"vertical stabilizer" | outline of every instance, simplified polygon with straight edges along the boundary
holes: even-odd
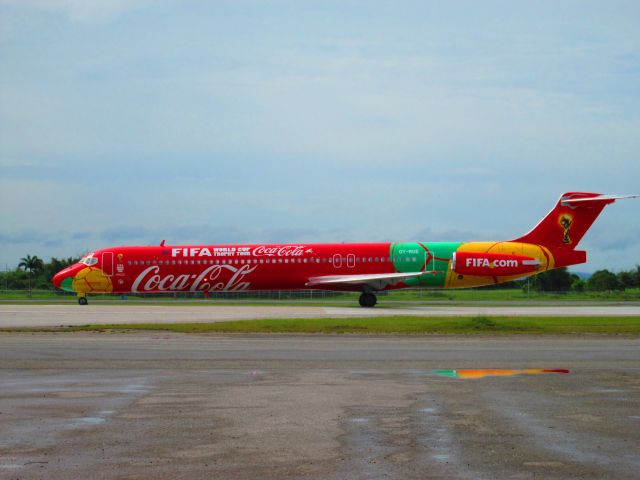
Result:
[[[562,195],[554,208],[528,233],[513,241],[537,244],[555,248],[574,249],[602,211],[604,207],[618,199],[637,197],[637,195],[624,196],[612,195],[604,195],[596,193],[582,192],[569,192]]]

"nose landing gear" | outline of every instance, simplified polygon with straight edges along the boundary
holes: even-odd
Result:
[[[86,296],[79,296],[78,299],[78,303],[81,305],[87,305],[88,303]]]
[[[370,308],[375,306],[377,302],[377,298],[375,294],[365,292],[361,294],[359,298],[359,302],[360,306],[367,308]]]

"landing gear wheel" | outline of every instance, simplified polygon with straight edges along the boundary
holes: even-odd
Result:
[[[87,298],[85,297],[79,297],[78,299],[78,303],[81,305],[87,305],[88,303]]]
[[[371,293],[362,293],[359,298],[359,302],[361,306],[366,308],[370,308],[375,306],[377,302],[377,296]]]

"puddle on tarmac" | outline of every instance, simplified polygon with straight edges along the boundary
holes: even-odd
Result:
[[[424,407],[426,408],[422,408],[418,409],[419,412],[424,413],[436,413],[438,409],[430,407]]]
[[[432,455],[432,457],[435,461],[440,462],[448,462],[450,457],[448,454],[436,454]]]
[[[72,422],[72,426],[93,425],[98,425],[106,422],[106,418],[100,417],[82,417]]]
[[[445,369],[441,370],[432,370],[431,373],[441,376],[452,378],[471,379],[483,378],[490,376],[507,376],[524,375],[547,374],[553,373],[562,374],[569,374],[571,370],[563,369]]]
[[[356,423],[366,423],[370,420],[367,418],[360,417],[356,417],[351,419],[351,422]]]
[[[114,411],[112,410],[101,410],[94,416],[88,416],[77,418],[68,424],[68,427],[72,428],[76,428],[84,426],[92,426],[99,425],[104,423],[113,415]]]

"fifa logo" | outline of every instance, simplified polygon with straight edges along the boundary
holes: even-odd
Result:
[[[562,227],[563,231],[563,240],[562,240],[564,244],[568,244],[572,243],[572,242],[569,236],[569,231],[572,225],[573,217],[567,214],[564,214],[559,217],[558,223]]]

